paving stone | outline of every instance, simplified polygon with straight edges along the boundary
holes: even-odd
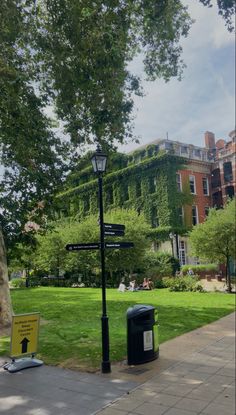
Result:
[[[140,401],[137,400],[137,399],[130,396],[131,397],[128,397],[122,398],[113,403],[111,407],[115,409],[130,411],[134,410],[136,408],[140,405]]]
[[[155,403],[169,407],[174,406],[181,398],[178,396],[174,396],[163,393],[159,393],[149,401],[151,402],[149,403]]]
[[[230,407],[229,406],[221,405],[218,403],[212,402],[214,403],[210,403],[202,412],[203,415],[234,415],[235,413],[235,408],[234,406]]]
[[[194,388],[188,385],[188,387],[185,383],[184,385],[177,385],[171,386],[166,389],[165,388],[165,393],[171,395],[183,397],[187,395],[190,391]]]
[[[134,413],[140,415],[161,415],[165,413],[168,408],[168,407],[161,405],[149,403],[144,403],[136,408],[133,412]]]
[[[109,407],[99,412],[99,414],[104,415],[128,415],[128,412],[126,411],[120,411],[111,407]]]
[[[184,398],[180,400],[174,405],[174,407],[190,411],[194,411],[198,412],[204,409],[208,404],[206,401],[202,400],[191,399],[187,398]]]
[[[129,396],[134,399],[137,399],[138,401],[147,402],[153,397],[157,394],[156,393],[152,391],[147,390],[143,390],[138,388],[130,393]]]
[[[191,411],[191,413],[188,409],[188,411],[181,409],[176,408],[172,408],[170,409],[166,412],[165,413],[164,415],[198,415],[198,412],[195,412]]]

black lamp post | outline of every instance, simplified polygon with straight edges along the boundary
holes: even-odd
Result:
[[[179,252],[178,239],[178,235],[171,232],[170,232],[169,236],[171,241],[172,253],[173,258],[175,256],[174,253],[174,241],[175,239],[176,251],[176,255],[179,260]]]
[[[101,319],[102,325],[102,362],[101,366],[102,370],[102,373],[111,373],[111,367],[109,357],[109,333],[108,318],[106,308],[106,288],[105,265],[105,254],[104,231],[103,206],[102,185],[102,175],[106,169],[107,156],[103,153],[99,144],[96,151],[91,160],[94,171],[98,177],[99,198],[100,226],[100,243],[101,265],[102,289],[102,315]]]
[[[170,238],[172,251],[172,255],[174,258],[174,242],[173,241],[175,236],[171,231],[169,235]]]

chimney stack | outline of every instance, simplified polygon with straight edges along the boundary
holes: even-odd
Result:
[[[205,133],[205,147],[208,149],[215,149],[216,145],[215,147],[215,137],[214,133],[207,131]]]

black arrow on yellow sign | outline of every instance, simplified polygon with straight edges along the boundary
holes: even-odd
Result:
[[[27,349],[29,341],[26,337],[20,342],[22,345],[22,352],[21,350],[22,354],[24,353],[27,353]]]

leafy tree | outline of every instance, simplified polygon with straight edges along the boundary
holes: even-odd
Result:
[[[53,273],[57,275],[60,269],[71,274],[75,274],[79,272],[89,273],[95,275],[99,275],[100,265],[100,252],[97,250],[92,250],[76,252],[67,252],[64,246],[68,243],[80,243],[99,242],[99,228],[97,220],[97,216],[90,216],[80,223],[72,220],[69,220],[57,225],[49,232],[45,235],[37,237],[38,246],[35,252],[33,261],[34,267],[43,270],[48,273]],[[138,214],[133,210],[127,210],[118,209],[105,215],[105,220],[110,223],[118,223],[125,224],[125,237],[117,237],[115,241],[130,241],[134,242],[134,248],[130,249],[106,249],[106,269],[110,274],[110,281],[114,283],[113,273],[122,272],[132,273],[134,269],[140,268],[143,264],[145,256],[146,249],[150,247],[150,242],[146,237],[149,228],[143,216]],[[112,240],[106,236],[106,241],[110,241],[114,242],[114,238]],[[119,282],[115,281],[116,285]]]
[[[43,224],[47,207],[63,176],[64,152],[66,148],[52,132],[50,122],[43,112],[45,103],[37,93],[33,85],[34,74],[29,56],[30,52],[28,48],[30,28],[30,6],[27,10],[27,2],[15,0],[2,0],[0,11],[0,47],[0,159],[2,167],[2,177],[0,184],[0,203],[1,207],[0,214],[0,287],[0,325],[10,324],[11,318],[11,311],[7,272],[4,239],[9,253],[11,254],[14,244],[20,239],[22,243],[27,242],[33,246],[34,221]],[[25,225],[29,220],[33,226],[31,232],[26,232]]]
[[[110,274],[111,281],[113,280],[112,275],[120,271],[124,271],[130,275],[136,270],[144,265],[146,250],[151,248],[151,243],[147,236],[149,226],[143,214],[139,214],[133,209],[128,210],[118,209],[105,214],[105,221],[109,223],[124,224],[125,226],[125,237],[110,238],[110,242],[119,241],[134,242],[134,248],[126,249],[108,249],[106,252],[106,267]],[[106,239],[109,240],[108,236]]]
[[[209,215],[204,223],[195,226],[190,234],[190,241],[192,249],[194,255],[198,256],[203,259],[208,259],[214,262],[224,263],[226,266],[226,274],[228,289],[231,293],[231,283],[229,269],[229,262],[230,258],[235,259],[235,250],[236,242],[235,237],[236,233],[235,218],[235,200],[232,200],[227,204],[223,210],[210,209]]]
[[[160,76],[167,81],[174,76],[181,77],[184,66],[181,56],[182,49],[179,42],[181,37],[187,36],[192,22],[186,7],[181,0],[99,0],[95,2],[91,0],[82,1],[72,0],[46,0],[38,3],[33,15],[36,22],[34,26],[34,48],[44,93],[53,97],[58,116],[64,120],[66,128],[75,144],[90,142],[92,137],[110,144],[117,140],[121,142],[130,134],[129,125],[133,104],[132,93],[140,94],[140,80],[128,71],[127,65],[141,50],[144,57],[144,68],[148,78],[153,81]],[[230,28],[230,19],[234,13],[233,0],[218,0],[219,13],[222,14]],[[211,6],[211,0],[200,0],[204,5]]]
[[[179,262],[177,259],[166,252],[160,252],[148,251],[145,258],[146,264],[146,275],[151,278],[155,281],[158,278],[160,278],[168,276],[175,275],[175,272],[180,269]]]
[[[191,21],[186,9],[180,0],[100,0],[95,2],[91,0],[46,0],[42,1],[14,0],[2,0],[0,11],[0,96],[0,158],[4,168],[3,178],[0,185],[0,195],[1,205],[0,220],[3,234],[6,239],[8,251],[19,239],[30,244],[34,243],[33,232],[25,232],[25,223],[30,219],[32,223],[42,221],[45,210],[61,180],[68,150],[72,155],[78,144],[89,143],[95,139],[112,146],[116,140],[122,142],[126,136],[130,135],[129,127],[133,103],[132,93],[140,94],[140,81],[126,70],[128,62],[141,50],[144,54],[144,65],[148,77],[153,80],[157,77],[162,77],[166,80],[173,76],[180,76],[183,69],[179,41],[182,36],[187,36]],[[64,121],[65,127],[71,138],[71,145],[63,145],[52,131],[52,123],[45,115],[44,111],[47,104],[54,104],[59,118]],[[10,297],[0,290],[0,324],[6,321],[10,322],[9,306],[5,307]],[[234,9],[232,0],[218,0],[219,10],[228,25]],[[1,235],[0,255],[3,261],[0,266],[0,285],[7,287],[7,280],[4,242]],[[200,0],[204,5],[209,5],[211,0]]]

